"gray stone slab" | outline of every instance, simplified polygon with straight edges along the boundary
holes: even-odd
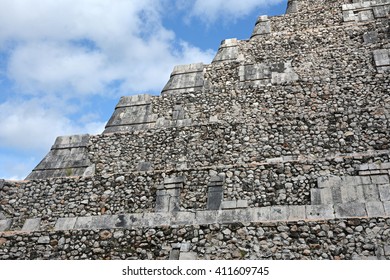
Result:
[[[261,207],[257,208],[249,208],[250,213],[251,211],[252,221],[257,222],[261,222],[270,221],[270,219],[271,207]]]
[[[248,206],[248,200],[237,200],[237,208],[247,208]]]
[[[94,229],[108,229],[115,228],[116,222],[117,224],[118,215],[102,215],[100,216],[94,216],[92,217],[92,221],[91,228]]]
[[[174,184],[178,184],[186,182],[185,181],[185,176],[179,176],[177,177],[165,177],[164,180],[164,185]]]
[[[390,201],[390,184],[386,184],[384,185],[379,185],[378,188],[381,202],[382,201]]]
[[[213,63],[227,61],[232,61],[237,59],[239,51],[237,39],[233,38],[234,39],[229,39],[222,41],[222,42],[214,59],[213,58]]]
[[[385,212],[382,202],[375,202],[371,201],[373,202],[366,202],[366,209],[368,217],[382,217],[386,215]]]
[[[0,220],[0,231],[6,231],[10,229],[12,224],[12,219],[7,219],[5,220]]]
[[[198,259],[197,254],[196,252],[181,252],[179,256],[179,260],[196,260]]]
[[[311,204],[314,205],[318,205],[322,204],[321,199],[321,189],[311,189],[311,197],[310,195],[311,199]]]
[[[5,181],[4,179],[0,179],[0,189],[2,189],[4,187]]]
[[[379,192],[378,186],[376,185],[370,184],[372,185],[364,185],[363,187],[364,197],[365,201],[380,201]]]
[[[268,16],[260,16],[257,21],[251,38],[261,35],[265,35],[271,33],[271,22]]]
[[[164,195],[161,194],[161,192],[162,191],[158,191],[160,194],[159,193],[156,197],[156,202],[155,211],[158,212],[167,212],[169,211],[170,201],[170,196],[166,194]],[[164,193],[166,192],[164,191],[163,191]]]
[[[386,216],[390,216],[390,201],[385,201],[387,202],[383,202],[383,204]]]
[[[306,218],[306,206],[304,205],[291,205],[287,207],[289,207],[289,211],[288,220],[291,221],[296,221],[305,220]]]
[[[147,227],[154,227],[159,226],[170,225],[171,221],[171,213],[145,213],[143,216],[144,226]]]
[[[370,176],[372,183],[373,184],[388,184],[390,183],[389,178],[389,176],[387,175],[376,175],[374,176]]]
[[[317,180],[318,189],[319,188],[329,188],[342,185],[341,184],[341,177],[335,176],[330,176],[326,177],[319,177]]]
[[[306,218],[310,220],[315,220],[330,219],[334,219],[335,216],[334,213],[333,205],[306,205]]]
[[[355,202],[364,202],[365,200],[365,198],[362,185],[347,185],[340,188],[341,192],[342,203]]]
[[[287,221],[289,216],[289,210],[288,206],[271,206],[270,211],[270,220],[273,221]]]
[[[383,249],[384,249],[384,252],[385,256],[390,256],[390,245],[385,245]]]
[[[192,225],[195,223],[196,215],[194,212],[174,212],[176,213],[172,213],[171,220],[171,224],[174,225]]]
[[[207,202],[207,209],[210,210],[217,210],[221,208],[222,206],[223,208],[222,203],[226,203],[224,202],[222,202],[223,196],[223,190],[222,186],[217,187],[213,186],[214,187],[208,187]]]
[[[374,60],[377,67],[385,66],[389,66],[390,64],[390,50],[386,49],[381,49],[377,50],[373,50]]]
[[[67,218],[59,218],[56,223],[55,226],[55,230],[58,231],[72,230],[74,227],[77,220],[77,217],[71,217]]]
[[[91,229],[92,227],[92,217],[90,216],[88,217],[78,217],[74,226],[74,229]]]
[[[388,17],[388,16],[390,13],[390,5],[385,5],[381,6],[375,6],[373,7],[373,11],[375,18],[383,18]]]
[[[22,231],[28,232],[37,231],[39,230],[40,226],[41,219],[39,218],[35,218],[33,219],[27,219],[24,224],[22,228]]]
[[[84,134],[82,135],[62,136],[57,137],[52,149],[64,149],[82,147],[87,147],[89,142],[89,136],[88,134]]]
[[[232,210],[221,210],[218,212],[219,214],[217,218],[218,223],[225,224],[237,222],[241,222],[244,223],[249,222],[253,219],[252,218],[251,212],[246,209],[236,209]]]
[[[180,249],[176,248],[172,249],[170,253],[169,260],[179,260],[180,254]]]
[[[353,202],[349,203],[339,204],[334,205],[335,213],[336,218],[342,218],[361,217],[365,217],[367,216],[366,207],[365,203]]]
[[[212,224],[217,223],[218,217],[219,215],[218,211],[197,211],[196,214],[196,224],[202,225],[203,224]]]
[[[333,204],[343,203],[342,202],[342,197],[341,190],[340,186],[335,186],[331,187],[331,188]]]
[[[233,201],[222,201],[221,205],[221,209],[233,209],[237,208],[237,201],[235,200],[231,200]],[[209,206],[208,209],[210,209]]]
[[[133,214],[118,214],[116,219],[115,228],[127,228],[140,227],[144,225],[145,224],[144,219],[144,214],[140,213],[135,213]]]
[[[148,94],[139,94],[141,95],[125,96],[121,97],[120,100],[117,105],[116,108],[127,107],[135,106],[146,105],[151,104],[152,96]]]

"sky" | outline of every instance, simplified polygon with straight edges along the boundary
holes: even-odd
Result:
[[[174,66],[199,62],[210,63],[214,57],[222,40],[231,38],[248,39],[252,33],[257,17],[261,15],[280,15],[285,13],[288,0],[83,0],[0,0],[0,178],[16,180],[24,179],[49,151],[57,136],[80,134],[98,134],[102,132],[120,97],[145,93],[159,95],[169,78]]]

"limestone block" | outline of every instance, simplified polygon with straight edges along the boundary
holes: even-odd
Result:
[[[196,216],[194,212],[176,212],[172,214],[171,219],[171,224],[176,225],[193,225],[195,221]]]
[[[126,228],[139,227],[144,225],[144,214],[138,213],[134,213],[136,214],[121,214],[117,215],[114,227],[117,228]]]
[[[355,202],[364,202],[365,200],[365,198],[362,185],[348,185],[340,188],[341,193],[341,197],[342,203]]]
[[[386,216],[390,216],[390,201],[385,201],[387,202],[383,202],[384,209],[386,214]]]
[[[237,60],[239,52],[238,42],[236,38],[232,38],[234,39],[229,39],[222,41],[217,53],[212,63],[222,62],[227,61],[232,61]]]
[[[341,188],[340,186],[335,186],[331,188],[332,195],[332,199],[334,204],[341,203],[342,203],[342,199]]]
[[[272,74],[271,79],[272,84],[281,84],[288,83],[299,80],[299,76],[295,73],[291,65],[291,61],[289,61],[285,63],[281,63],[274,65],[271,66],[271,70]]]
[[[273,221],[287,221],[289,216],[289,210],[288,206],[271,206],[270,211],[270,220]]]
[[[257,222],[261,222],[270,221],[270,219],[271,207],[261,207],[257,208],[249,208],[250,213],[251,211],[252,221]]]
[[[204,75],[203,73],[204,67],[203,63],[196,63],[198,64],[182,65],[176,66],[173,71],[171,75],[170,79],[162,91],[162,96],[165,96],[178,93],[192,92],[196,90],[202,89],[204,84]]]
[[[379,193],[380,197],[380,200],[383,201],[390,201],[390,184],[385,184],[383,185],[379,185],[378,188]]]
[[[77,218],[75,217],[72,217],[68,218],[59,218],[56,223],[54,228],[56,231],[60,231],[71,230],[74,228]]]
[[[288,220],[291,221],[296,221],[305,220],[306,218],[306,206],[304,205],[291,205],[287,207],[289,207],[289,211]]]
[[[116,108],[127,107],[144,105],[148,105],[151,104],[152,98],[152,96],[148,94],[139,94],[141,95],[125,96],[121,97],[120,100],[117,105]]]
[[[272,30],[271,29],[271,22],[267,15],[263,15],[265,16],[260,16],[257,20],[254,30],[251,37],[252,38],[263,35],[270,34]]]
[[[140,162],[139,164],[138,162],[137,169],[139,171],[144,171],[144,172],[148,171],[152,171],[153,169],[153,164],[150,162]]]
[[[375,202],[371,201],[373,202],[366,202],[366,209],[368,217],[382,217],[386,215],[385,212],[382,202]]]
[[[334,206],[335,210],[335,214],[336,218],[342,218],[361,217],[365,217],[367,216],[365,204],[364,203],[354,202],[350,202],[352,203],[337,204]]]
[[[231,200],[233,201],[222,201],[221,208],[222,209],[233,209],[237,208],[237,201],[235,200]],[[210,209],[209,207],[208,209]]]
[[[197,211],[196,214],[196,221],[195,223],[200,225],[205,224],[213,224],[217,222],[217,219],[219,215],[218,211]]]
[[[196,252],[181,252],[179,256],[179,260],[196,260],[198,259],[197,254]]]
[[[365,201],[380,201],[378,186],[373,184],[369,185],[364,185],[363,189]]]
[[[333,204],[332,188],[326,188],[324,189],[311,189],[311,204],[314,205],[329,204]]]
[[[178,184],[186,182],[185,181],[185,176],[179,176],[177,177],[165,177],[164,180],[164,185],[174,184]]]
[[[225,224],[237,222],[241,222],[246,223],[244,222],[249,222],[253,219],[252,218],[251,212],[246,209],[235,209],[231,210],[221,210],[219,211],[219,215],[217,218],[217,222],[223,224]]]
[[[373,53],[374,57],[375,65],[377,68],[378,72],[386,71],[390,66],[390,49],[381,49],[377,50],[374,50]]]
[[[319,177],[317,180],[318,189],[319,188],[330,188],[336,186],[340,186],[342,181],[341,177],[335,176],[329,176],[327,177]]]
[[[387,175],[378,175],[374,176],[370,176],[372,184],[388,184],[390,183],[389,178],[389,176]]]
[[[108,229],[115,228],[115,226],[117,223],[118,215],[103,215],[99,216],[94,216],[92,217],[91,228],[94,229]]]
[[[5,220],[0,220],[0,231],[6,231],[10,229],[12,224],[12,219],[7,219]]]
[[[237,200],[237,208],[247,208],[248,206],[248,201],[246,200]]]
[[[74,148],[87,147],[89,142],[89,136],[88,134],[84,134],[82,135],[62,136],[57,137],[53,146],[52,145],[52,149],[61,149]]]
[[[39,230],[40,226],[41,219],[40,218],[36,218],[34,219],[27,219],[24,224],[22,228],[22,231],[28,232],[37,231]]]
[[[383,18],[387,17],[390,13],[390,3],[388,0],[387,5],[379,6],[377,6],[373,7],[373,11],[375,18]]]
[[[93,164],[91,165],[85,169],[84,173],[83,174],[84,179],[86,177],[91,177],[95,175],[95,173],[96,169],[95,164]]]
[[[170,225],[171,221],[171,213],[167,213],[169,212],[165,213],[144,213],[143,217],[143,221],[144,227],[153,227],[157,226]]]
[[[91,216],[87,217],[78,217],[74,226],[74,229],[91,229],[93,225],[92,218]]]
[[[333,205],[306,205],[306,215],[307,219],[312,220],[332,219],[335,217],[334,214],[334,212]]]

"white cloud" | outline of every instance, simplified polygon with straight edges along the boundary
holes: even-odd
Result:
[[[221,18],[225,20],[231,20],[233,21],[239,18],[241,18],[249,14],[254,10],[263,7],[279,4],[287,0],[239,0],[241,1],[233,0],[196,0],[192,10],[191,15],[199,17],[207,22],[213,22]]]
[[[6,102],[0,105],[0,136],[0,147],[4,147],[15,148],[19,150],[47,151],[54,142],[55,138],[60,135],[69,135],[83,133],[89,133],[94,134],[101,133],[104,127],[104,123],[95,120],[91,118],[81,125],[77,125],[57,108],[47,108],[40,99],[34,99],[29,101],[22,101]],[[61,108],[61,103],[56,105]]]

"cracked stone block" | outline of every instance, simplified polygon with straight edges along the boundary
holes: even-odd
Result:
[[[288,220],[291,221],[296,221],[305,220],[306,218],[306,206],[304,205],[290,205],[289,207],[289,211]]]
[[[365,198],[363,190],[363,186],[359,185],[355,186],[351,185],[343,187],[340,188],[341,192],[342,203],[355,202],[364,202],[365,200]]]
[[[0,231],[6,231],[10,229],[12,224],[12,220],[10,219],[6,219],[8,220],[0,220]]]
[[[288,220],[289,213],[287,212],[289,211],[288,206],[271,206],[270,211],[270,220],[275,221],[281,220],[284,221]]]
[[[389,178],[389,176],[387,175],[378,175],[376,176],[370,176],[372,183],[373,184],[388,184],[390,183]]]
[[[335,213],[336,218],[342,218],[361,217],[365,217],[367,216],[365,203],[353,202],[349,203],[339,204],[334,205]]]
[[[390,184],[385,184],[383,185],[379,185],[378,188],[381,202],[382,201],[390,201]]]
[[[307,219],[314,220],[329,219],[333,219],[334,217],[334,210],[332,205],[306,205],[306,215]]]
[[[270,217],[271,207],[261,207],[257,208],[249,208],[250,213],[251,211],[252,220],[255,222],[259,222],[270,221]]]
[[[373,184],[371,185],[364,185],[363,189],[364,195],[365,202],[366,201],[380,201],[379,194],[378,186]]]
[[[22,228],[22,231],[30,232],[33,231],[38,231],[40,226],[41,219],[39,218],[35,218],[37,219],[27,219],[24,224]]]
[[[385,216],[385,212],[384,210],[383,203],[381,202],[366,202],[366,207],[367,213],[369,217],[381,217]]]
[[[74,229],[91,229],[92,227],[92,217],[78,217],[74,226]]]
[[[77,219],[76,217],[72,217],[70,218],[59,218],[56,223],[55,226],[55,230],[58,231],[65,230],[70,230],[74,228]]]

